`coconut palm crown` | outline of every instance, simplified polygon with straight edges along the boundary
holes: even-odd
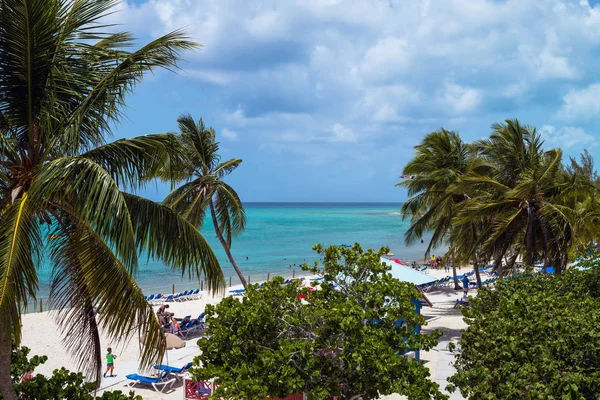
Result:
[[[209,209],[216,234],[240,280],[245,288],[247,283],[231,252],[232,237],[239,235],[245,229],[246,223],[245,209],[236,191],[222,179],[241,165],[242,159],[235,158],[222,162],[219,153],[219,147],[214,129],[206,127],[201,119],[196,123],[190,115],[186,114],[181,116],[178,120],[180,132],[179,138],[186,164],[179,170],[173,170],[172,178],[185,182],[177,188],[162,202],[178,212],[189,222],[200,229],[205,218],[206,210]]]
[[[0,0],[0,181],[0,391],[5,399],[16,399],[10,376],[10,342],[20,343],[21,334],[21,313],[36,296],[39,287],[38,272],[42,254],[54,264],[50,298],[59,324],[65,336],[64,343],[90,378],[99,380],[102,357],[98,330],[103,329],[114,342],[137,331],[147,336],[141,360],[142,367],[151,365],[163,356],[164,340],[160,326],[135,279],[140,251],[191,277],[205,275],[214,288],[224,280],[216,258],[205,240],[194,227],[170,209],[130,193],[175,164],[173,134],[155,134],[107,143],[112,127],[121,118],[125,97],[146,73],[157,68],[175,69],[181,52],[198,47],[180,31],[170,33],[133,51],[134,38],[127,32],[105,33],[113,28],[102,24],[103,19],[116,4],[117,0]]]
[[[421,143],[415,147],[416,153],[414,157],[403,169],[403,176],[409,176],[413,178],[403,181],[397,185],[408,189],[409,198],[402,206],[402,213],[404,217],[411,217],[412,224],[405,234],[405,241],[408,246],[421,238],[426,231],[432,231],[432,236],[424,255],[425,259],[433,248],[448,242],[452,225],[452,221],[456,214],[458,204],[467,198],[463,193],[450,191],[447,189],[459,180],[461,176],[469,171],[473,155],[468,145],[460,138],[459,134],[442,128],[426,135]],[[452,259],[453,274],[456,278],[456,267]],[[457,278],[455,281],[455,288],[459,288]]]

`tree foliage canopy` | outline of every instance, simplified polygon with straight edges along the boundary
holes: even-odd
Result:
[[[215,379],[215,383],[220,385],[216,395],[257,400],[267,397],[282,397],[303,391],[312,399],[322,399],[337,396],[347,399],[373,399],[385,394],[400,393],[411,399],[446,398],[438,390],[438,385],[429,380],[429,369],[415,360],[401,355],[407,348],[428,350],[436,344],[439,332],[428,334],[414,334],[415,326],[425,323],[424,318],[414,312],[415,306],[410,300],[421,298],[414,285],[393,278],[387,266],[380,261],[380,256],[388,249],[363,251],[356,243],[351,249],[332,246],[325,250],[320,246],[315,247],[318,253],[324,255],[323,266],[324,280],[318,285],[313,282],[314,291],[299,287],[297,281],[285,285],[282,277],[277,277],[261,286],[250,285],[242,299],[228,297],[215,306],[206,306],[207,337],[198,341],[202,354],[195,359],[194,377],[199,380]],[[309,268],[305,266],[308,271],[317,272],[317,267]],[[395,323],[401,320],[406,322],[402,325]]]
[[[210,209],[211,217],[216,234],[224,249],[242,284],[246,287],[246,280],[231,252],[232,238],[242,233],[246,226],[246,215],[244,207],[236,191],[224,181],[225,177],[231,173],[241,164],[242,160],[235,158],[222,162],[219,153],[219,144],[216,140],[216,133],[212,127],[207,128],[201,118],[196,124],[191,115],[187,114],[179,117],[178,121],[180,133],[177,138],[183,161],[178,168],[173,167],[168,170],[170,179],[183,183],[165,198],[163,204],[175,210],[192,225],[200,229],[205,219],[206,210]]]
[[[570,158],[570,164],[563,165],[561,149],[544,149],[542,137],[533,126],[524,125],[515,119],[493,125],[489,137],[470,144],[463,143],[457,133],[442,129],[428,134],[416,148],[415,157],[405,167],[403,173],[411,178],[399,184],[408,189],[410,199],[402,206],[404,215],[412,218],[412,225],[405,235],[408,243],[420,238],[426,230],[434,233],[429,247],[445,243],[450,244],[450,253],[461,262],[494,260],[495,268],[501,270],[503,260],[511,268],[519,256],[531,267],[537,260],[556,267],[557,274],[566,268],[569,253],[576,248],[582,249],[591,239],[596,239],[600,223],[599,188],[591,157],[587,152],[583,154],[580,162]]]
[[[471,308],[462,310],[468,325],[455,349],[457,373],[448,380],[458,387],[464,397],[482,399],[546,399],[550,398],[577,399],[597,399],[600,392],[600,333],[598,326],[600,319],[600,260],[588,260],[581,264],[590,269],[582,271],[571,269],[559,277],[541,274],[518,276],[498,282],[493,290],[480,288],[477,297],[472,300]]]
[[[164,351],[164,335],[151,307],[133,278],[136,274],[140,252],[144,251],[176,270],[193,277],[205,276],[214,288],[224,281],[220,266],[208,244],[196,228],[170,209],[124,191],[136,189],[179,164],[179,152],[174,134],[149,135],[107,143],[112,127],[120,120],[126,97],[146,74],[157,69],[176,69],[182,52],[198,47],[182,32],[175,30],[135,50],[135,39],[129,32],[116,32],[104,22],[119,0],[0,0],[0,391],[12,398],[7,362],[11,336],[19,344],[21,337],[21,313],[36,296],[38,289],[38,268],[42,251],[54,265],[50,297],[53,307],[62,309],[57,315],[67,348],[75,357],[89,378],[99,380],[102,357],[97,329],[104,328],[112,339],[121,338],[137,330],[146,335],[148,345],[144,347],[141,365],[146,367],[160,360]],[[93,312],[96,305],[102,313]]]
[[[13,347],[11,354],[11,374],[15,390],[19,395],[19,399],[36,400],[130,400],[142,400],[142,396],[136,396],[132,391],[127,395],[118,390],[116,391],[107,391],[98,397],[94,396],[95,384],[91,382],[86,381],[83,374],[70,372],[64,368],[54,370],[52,376],[49,378],[43,375],[39,374],[33,376],[29,379],[21,381],[21,376],[32,371],[38,366],[45,363],[48,357],[44,356],[34,356],[29,359],[29,354],[30,350],[26,347]]]

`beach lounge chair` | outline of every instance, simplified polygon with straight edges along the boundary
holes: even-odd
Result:
[[[174,367],[167,365],[160,365],[154,366],[155,369],[172,374],[176,375],[177,378],[183,378],[183,377],[188,371],[192,366],[192,362],[190,362],[179,368]]]
[[[189,293],[187,292],[189,291],[185,291],[178,294],[174,297],[175,301],[180,302],[188,300],[187,297]]]
[[[130,374],[126,376],[126,379],[130,380],[129,386],[132,387],[139,383],[141,384],[150,385],[157,391],[164,393],[165,388],[171,387],[177,378],[167,379],[169,372],[166,371],[157,377],[148,377],[136,374]]]
[[[230,293],[234,296],[242,296],[244,294],[245,290],[246,289],[235,289],[233,290],[229,290],[229,294]]]
[[[152,305],[160,305],[164,303],[164,299],[162,298],[162,294],[158,293],[160,294],[155,295],[155,296],[152,302]]]
[[[198,327],[198,323],[194,320],[193,320],[188,323],[184,325],[182,325],[181,330],[181,334],[184,338],[196,331]]]

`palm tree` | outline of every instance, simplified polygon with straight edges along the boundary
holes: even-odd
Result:
[[[231,173],[241,164],[242,160],[237,158],[222,162],[218,153],[220,144],[216,142],[215,131],[211,128],[207,129],[201,118],[196,124],[190,114],[180,116],[178,120],[180,132],[179,137],[186,161],[181,170],[173,172],[173,176],[185,182],[181,187],[175,189],[162,203],[176,210],[190,223],[200,229],[204,220],[206,209],[210,209],[211,217],[216,234],[240,280],[245,288],[247,283],[231,252],[232,237],[240,234],[245,229],[246,219],[244,207],[237,193],[233,188],[223,181],[223,178]]]
[[[486,254],[490,255],[499,250],[501,255],[511,248],[515,253],[524,255],[525,265],[532,266],[536,260],[543,259],[547,265],[551,260],[559,271],[565,268],[570,247],[578,242],[574,232],[583,232],[584,223],[581,215],[591,216],[587,213],[578,214],[575,209],[578,203],[593,195],[594,187],[590,179],[584,180],[576,174],[568,175],[561,166],[562,152],[558,149],[543,151],[543,142],[535,128],[521,125],[518,120],[508,120],[501,124],[494,124],[491,136],[475,144],[483,167],[462,176],[457,187],[469,188],[471,195],[462,205],[454,224],[469,224],[482,218],[488,222],[489,229],[483,244]]]
[[[402,205],[402,212],[405,217],[410,216],[412,224],[405,235],[405,243],[409,245],[422,238],[423,234],[428,231],[434,232],[423,257],[427,258],[431,249],[449,241],[452,223],[458,204],[468,198],[464,193],[447,190],[459,180],[462,175],[469,172],[473,154],[468,145],[462,141],[458,133],[442,129],[427,134],[419,146],[415,146],[416,152],[414,157],[404,168],[402,174],[413,177],[396,185],[408,189],[409,199]],[[460,286],[457,280],[455,260],[452,253],[450,254],[454,277],[455,289],[459,290]]]
[[[21,313],[38,292],[38,268],[42,254],[49,255],[54,267],[51,294],[52,306],[63,308],[55,314],[65,337],[66,347],[77,359],[89,378],[99,381],[102,359],[98,329],[106,330],[111,338],[118,339],[137,331],[147,336],[141,360],[141,367],[153,365],[164,353],[164,337],[159,323],[134,279],[140,250],[191,277],[207,276],[214,289],[224,281],[218,261],[206,241],[194,227],[169,208],[124,191],[140,188],[150,179],[178,166],[174,136],[167,134],[150,135],[108,143],[106,139],[120,116],[125,97],[147,72],[158,68],[175,69],[180,52],[197,47],[180,32],[172,32],[132,52],[133,38],[128,32],[103,33],[102,19],[118,1],[114,0],[0,0],[0,192],[0,392],[6,400],[16,399],[10,372],[10,353],[11,339],[18,344],[21,338]],[[95,314],[94,305],[103,311]]]

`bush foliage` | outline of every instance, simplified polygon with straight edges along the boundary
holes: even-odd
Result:
[[[29,380],[22,381],[21,377],[47,361],[47,356],[38,356],[28,357],[30,350],[26,347],[13,348],[11,355],[11,374],[15,389],[19,396],[19,399],[30,400],[111,400],[142,400],[142,396],[136,396],[132,390],[128,395],[119,391],[105,392],[99,397],[94,396],[95,383],[86,381],[83,374],[71,372],[64,368],[54,370],[50,378],[40,374],[35,375]]]
[[[300,289],[298,283],[284,284],[283,278],[277,277],[261,286],[250,285],[242,299],[228,297],[215,306],[206,306],[207,337],[198,341],[202,354],[195,359],[196,368],[192,372],[197,381],[215,378],[215,383],[220,386],[215,395],[229,398],[262,399],[266,397],[283,397],[304,391],[310,399],[321,399],[333,397],[371,399],[394,393],[404,394],[410,399],[441,399],[446,397],[438,391],[438,385],[430,380],[428,369],[416,360],[399,355],[407,349],[431,349],[437,342],[439,331],[432,334],[413,334],[415,326],[424,323],[424,318],[416,314],[411,300],[421,297],[414,285],[394,279],[379,257],[386,249],[376,252],[372,250],[365,251],[357,244],[352,248],[329,247],[326,251],[320,246],[314,246],[318,253],[323,255],[324,278],[318,290]],[[316,272],[316,267],[303,269]],[[401,319],[406,324],[394,324]]]
[[[581,271],[570,269],[561,276],[529,274],[498,282],[494,290],[481,289],[472,303],[471,309],[463,311],[468,326],[455,348],[457,373],[448,380],[458,387],[465,397],[481,399],[538,399],[545,398],[586,399],[599,398],[600,386],[600,261],[589,260],[582,263],[588,269]]]

